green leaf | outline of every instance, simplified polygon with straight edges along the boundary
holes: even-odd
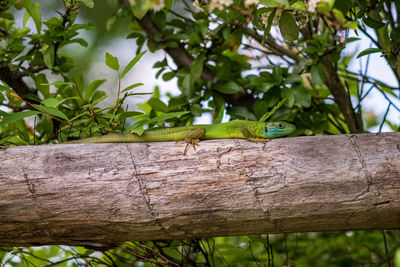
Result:
[[[108,95],[104,95],[100,97],[93,101],[92,104],[94,106],[102,101],[107,98],[108,98]]]
[[[297,103],[298,103],[302,106],[307,108],[311,106],[311,96],[308,91],[306,91],[305,87],[302,85],[300,85],[293,88],[292,91],[295,97]]]
[[[377,48],[369,48],[362,51],[362,52],[358,54],[357,58],[359,58],[366,55],[374,53],[383,52],[385,52],[385,50]]]
[[[162,78],[164,81],[168,81],[175,77],[176,73],[174,72],[166,72],[168,73],[164,73],[162,77]]]
[[[291,88],[285,87],[284,87],[281,92],[281,97],[283,98],[287,98],[286,105],[287,107],[291,108],[293,105],[295,101],[295,97],[293,93]]]
[[[22,112],[10,113],[4,114],[2,115],[2,119],[0,122],[0,126],[3,126],[16,121],[35,115],[42,113],[38,111],[24,111]]]
[[[394,262],[395,267],[400,267],[400,249],[397,249],[395,253]]]
[[[153,66],[153,68],[160,68],[167,67],[168,65],[167,59],[165,58],[161,61],[157,61]]]
[[[202,107],[200,104],[193,104],[191,107],[191,113],[195,116],[201,116],[202,112],[203,112]]]
[[[128,96],[144,95],[150,95],[153,93],[149,92],[147,93],[145,92],[143,93],[129,93]]]
[[[87,46],[88,48],[88,44],[86,40],[82,38],[74,38],[76,39],[72,39],[67,42],[70,43],[77,43],[86,48]]]
[[[107,52],[105,54],[105,62],[108,67],[114,70],[118,71],[119,69],[119,65],[118,58],[113,56]]]
[[[276,14],[276,9],[274,8],[270,14],[267,21],[268,22],[267,26],[264,31],[264,35],[268,34],[270,31],[273,24],[274,19]],[[263,46],[266,38],[263,38],[262,43]]]
[[[121,91],[121,93],[125,92],[137,87],[144,85],[143,83],[136,83],[134,84],[133,84],[125,88]],[[146,93],[144,94],[148,94],[150,93]]]
[[[386,24],[379,21],[375,20],[370,17],[365,17],[367,18],[363,18],[363,22],[368,26],[372,28],[376,29],[383,28],[381,27],[386,26],[384,25]]]
[[[167,105],[163,102],[157,98],[150,98],[147,103],[151,106],[154,110],[164,112],[166,113],[169,110]]]
[[[92,8],[94,7],[94,3],[93,0],[77,0],[77,2],[80,2],[87,6],[87,7]]]
[[[213,124],[218,124],[222,122],[223,117],[225,109],[225,108],[223,105],[219,110],[216,118],[214,119]]]
[[[281,84],[283,79],[283,71],[281,67],[279,66],[277,66],[273,68],[272,77],[273,75],[274,80],[277,85]]]
[[[290,13],[284,11],[281,15],[279,22],[279,28],[281,33],[283,37],[286,41],[293,41],[297,39],[299,34],[299,29],[294,18],[293,17]]]
[[[15,138],[15,136],[7,136],[4,138],[0,139],[0,145],[1,145],[5,143],[12,138]],[[2,257],[1,253],[0,255],[0,259]]]
[[[288,76],[284,79],[284,82],[285,84],[300,83],[302,82],[302,77],[300,75],[294,74],[292,74]]]
[[[11,32],[11,34],[7,37],[14,39],[18,39],[28,35],[29,31],[30,33],[30,28],[26,27],[22,27],[24,28],[18,28]]]
[[[336,8],[340,10],[343,14],[346,14],[348,11],[352,6],[352,1],[344,0],[336,0],[334,4],[334,8]]]
[[[259,121],[263,122],[265,121],[271,116],[284,104],[287,99],[288,98],[285,98],[279,102],[271,111],[264,114],[259,120]]]
[[[201,75],[203,70],[203,65],[205,60],[205,56],[203,55],[199,55],[193,62],[190,71],[191,71],[191,75],[197,78],[200,78]]]
[[[27,10],[24,14],[23,21],[23,25],[22,23],[23,27],[26,27],[26,25],[30,17],[29,13]]]
[[[355,37],[350,37],[345,39],[345,43],[348,43],[356,41],[361,40],[361,38]]]
[[[113,15],[109,16],[106,22],[106,29],[107,31],[111,31],[113,26],[114,26],[115,22],[117,18],[117,16],[116,15]]]
[[[269,109],[265,100],[263,99],[256,99],[256,100],[253,106],[253,111],[257,118],[261,118]]]
[[[305,3],[301,1],[300,1],[293,3],[291,6],[291,8],[303,11],[306,11],[307,9],[307,7]]]
[[[49,98],[50,93],[49,88],[50,90],[50,87],[48,83],[48,81],[45,74],[41,73],[37,75],[32,79],[34,79],[36,88],[41,92],[44,98]]]
[[[178,112],[166,113],[158,116],[146,121],[147,124],[158,122],[165,121],[172,118],[177,117],[190,113],[190,111],[181,111],[183,112]]]
[[[267,7],[278,7],[283,6],[284,8],[288,8],[289,6],[289,1],[287,0],[260,0],[259,2]]]
[[[316,84],[320,86],[324,85],[324,79],[323,75],[322,66],[320,65],[312,65],[311,69],[311,73],[312,81]]]
[[[32,2],[34,1],[28,0],[22,0],[21,2],[22,4],[27,10],[32,18],[34,22],[38,33],[42,32],[41,31],[41,19],[40,8],[39,10],[40,5],[37,3]]]
[[[254,121],[258,120],[257,119],[254,114],[249,111],[246,107],[242,106],[235,106],[229,109],[229,113],[232,117],[237,118],[249,120]]]
[[[126,129],[124,132],[129,132],[134,133],[140,135],[143,133],[143,125],[145,124],[149,124],[158,122],[165,121],[172,118],[177,117],[190,113],[190,111],[185,111],[181,112],[165,113],[163,114],[158,116],[151,119],[142,121],[141,123],[137,123],[134,125]]]
[[[129,33],[127,37],[126,38],[126,39],[133,38],[143,38],[144,36],[142,32],[132,32],[130,33]]]
[[[132,68],[140,59],[147,51],[144,51],[140,53],[133,58],[127,65],[123,70],[121,74],[121,80]]]
[[[185,76],[183,80],[182,85],[185,96],[192,98],[191,97],[193,96],[194,92],[195,88],[194,90],[193,80],[191,76],[189,74]]]
[[[130,111],[122,113],[119,116],[120,119],[122,120],[126,118],[133,117],[144,114],[145,113],[134,111]]]
[[[67,116],[62,112],[59,110],[55,108],[42,105],[37,108],[43,113],[44,110],[44,112],[49,114],[63,119],[68,121],[69,120]]]
[[[54,82],[52,83],[42,83],[42,85],[52,85],[56,86],[65,85],[73,85],[76,83],[72,82]]]
[[[74,88],[76,85],[77,89],[81,92],[83,92],[83,91],[85,87],[85,85],[82,72],[78,72],[80,73],[75,74],[72,80],[74,81]]]
[[[60,101],[54,98],[46,98],[48,99],[44,99],[41,103],[46,106],[49,107],[51,107],[56,108],[60,103],[61,105],[62,101]]]
[[[45,51],[43,54],[43,60],[45,64],[49,69],[53,69],[54,65],[54,46],[52,45],[50,45]]]
[[[221,93],[228,94],[233,94],[238,92],[242,89],[240,85],[233,81],[231,81],[221,84],[219,84],[215,86],[215,90],[216,90]]]
[[[90,83],[85,90],[84,99],[85,102],[88,102],[97,88],[107,80],[105,79],[101,79],[103,80],[96,80]]]

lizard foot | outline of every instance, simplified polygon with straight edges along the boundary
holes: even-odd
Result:
[[[199,146],[199,141],[201,140],[197,139],[194,139],[187,137],[183,140],[187,143],[185,148],[184,151],[183,155],[186,155],[187,151],[189,146],[192,146],[195,152],[196,150],[196,146]]]

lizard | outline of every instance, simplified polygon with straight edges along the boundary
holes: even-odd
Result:
[[[151,142],[168,141],[186,141],[187,144],[183,154],[186,154],[188,146],[192,145],[194,149],[198,144],[200,140],[237,138],[244,139],[254,142],[266,142],[268,139],[275,138],[287,135],[291,133],[296,129],[294,125],[286,122],[268,122],[252,121],[236,120],[224,123],[208,125],[197,125],[147,130],[142,135],[130,134],[109,134],[101,136],[97,136],[79,140],[68,141],[67,144],[109,143]]]

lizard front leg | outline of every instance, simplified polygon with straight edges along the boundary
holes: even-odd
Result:
[[[184,139],[184,142],[185,140],[187,144],[184,151],[184,155],[186,155],[187,150],[190,145],[193,146],[194,150],[196,150],[196,146],[200,145],[199,144],[199,140],[205,135],[206,129],[204,128],[197,128],[199,129],[192,130],[188,133]]]

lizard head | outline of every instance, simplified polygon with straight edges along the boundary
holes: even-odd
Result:
[[[263,130],[263,134],[265,138],[273,138],[287,135],[295,131],[296,127],[293,125],[289,123],[285,122],[269,122],[267,123],[266,123],[264,128]]]

